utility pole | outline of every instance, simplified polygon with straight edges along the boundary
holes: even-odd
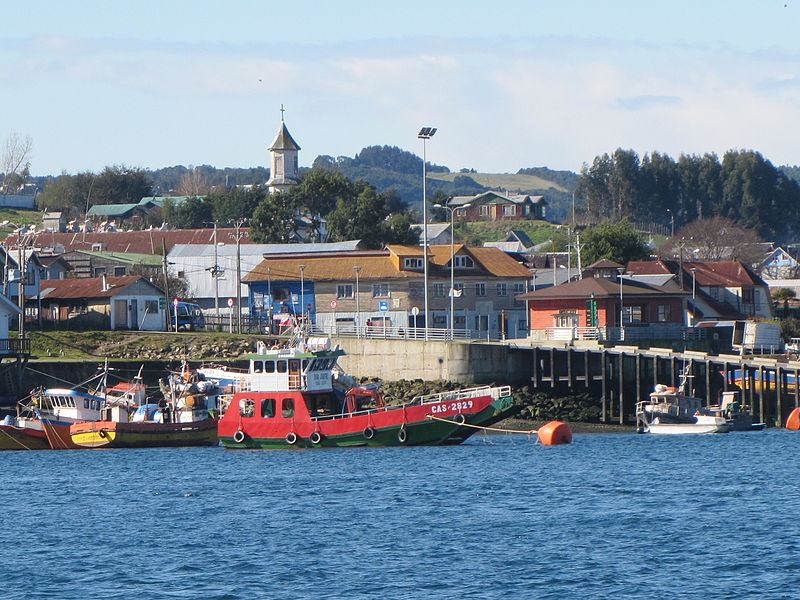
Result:
[[[166,323],[165,331],[170,331],[170,309],[171,301],[169,291],[168,271],[166,249],[166,240],[164,237],[163,244],[163,251],[162,262],[164,281],[165,307]]]
[[[237,333],[242,334],[241,311],[241,271],[240,248],[241,239],[247,236],[247,232],[241,230],[246,220],[244,219],[238,219],[234,222],[235,232],[230,235],[236,242],[236,299],[237,321]]]
[[[219,282],[220,270],[218,262],[217,230],[217,222],[214,220],[213,244],[214,242],[214,264],[212,272],[212,275],[214,279],[215,295],[215,314],[217,319],[217,323],[219,323],[220,314],[219,309]]]

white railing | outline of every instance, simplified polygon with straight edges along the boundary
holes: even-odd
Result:
[[[482,386],[478,387],[442,392],[421,396],[417,396],[412,399],[411,404],[427,404],[447,401],[467,399],[490,395],[496,399],[511,395],[511,386],[505,386],[493,387],[489,386]]]
[[[311,333],[329,335],[340,337],[352,337],[382,339],[398,339],[431,340],[438,341],[458,339],[473,339],[472,331],[463,329],[451,329],[430,328],[367,326],[358,326],[351,324],[325,324],[325,325],[311,325]]]
[[[687,327],[671,324],[649,324],[647,325],[634,325],[622,327],[552,327],[544,330],[544,339],[549,340],[561,341],[584,340],[607,341],[627,341],[661,339],[672,340],[696,340],[706,338],[706,328]]]

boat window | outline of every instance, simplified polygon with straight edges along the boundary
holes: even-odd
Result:
[[[265,373],[274,373],[275,371],[275,361],[270,360],[266,360],[264,364],[265,367],[264,370]]]
[[[251,399],[243,398],[239,400],[239,408],[241,417],[253,417],[255,410],[255,401]]]
[[[70,407],[75,407],[75,402],[74,397],[69,397],[67,400],[67,406]]]
[[[295,413],[294,406],[294,398],[284,398],[282,404],[282,416],[285,418],[289,418],[293,417]]]
[[[84,408],[88,409],[90,406],[90,400],[87,398],[85,398],[84,401]]]
[[[256,373],[262,373],[263,371],[263,363],[262,361],[254,360],[253,363],[253,372]]]
[[[261,414],[262,418],[270,418],[274,417],[275,413],[275,399],[271,398],[261,399]]]
[[[306,359],[302,359],[301,362],[301,371],[305,371],[309,363],[310,362]]]
[[[275,362],[277,362],[277,372],[280,373],[286,373],[287,371],[287,361],[285,360],[280,360]]]

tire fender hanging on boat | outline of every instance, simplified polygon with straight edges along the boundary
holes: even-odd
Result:
[[[319,444],[322,440],[322,436],[319,431],[316,431],[312,432],[309,438],[312,444]]]
[[[368,440],[370,440],[374,437],[375,433],[375,429],[373,427],[369,426],[364,429],[363,433],[363,437]]]
[[[398,431],[397,436],[398,440],[402,443],[406,443],[408,437],[407,430],[405,425],[406,424],[402,425]]]
[[[461,413],[459,413],[454,416],[454,422],[460,425],[465,423],[465,416]]]
[[[298,439],[298,435],[294,432],[290,432],[285,435],[285,440],[287,444],[292,445],[296,443]]]
[[[233,438],[234,442],[238,443],[242,443],[245,439],[245,435],[243,431],[240,429],[234,433]]]

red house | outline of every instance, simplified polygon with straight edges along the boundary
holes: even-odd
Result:
[[[516,298],[527,302],[531,337],[538,339],[612,339],[618,336],[624,337],[619,331],[613,332],[608,328],[619,328],[621,315],[623,328],[651,329],[684,328],[684,305],[687,294],[676,285],[669,285],[657,287],[622,277],[621,284],[619,276],[613,279],[602,277],[592,277],[522,294]],[[637,332],[646,335],[645,331]]]

